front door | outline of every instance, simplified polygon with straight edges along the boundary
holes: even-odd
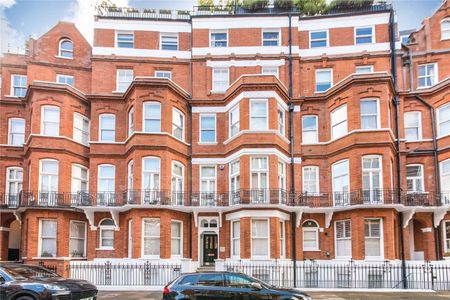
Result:
[[[203,261],[204,265],[213,265],[218,257],[218,242],[217,235],[215,234],[205,234],[203,237]]]

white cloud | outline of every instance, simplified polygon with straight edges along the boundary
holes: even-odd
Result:
[[[73,22],[87,40],[92,46],[93,43],[93,34],[94,32],[93,27],[94,25],[95,5],[102,2],[101,0],[76,0],[71,9],[72,13],[64,18],[65,21]],[[111,2],[120,7],[125,7],[129,5],[129,0],[112,0]],[[1,1],[9,1],[7,0],[0,0]]]
[[[5,8],[9,8],[15,4],[17,2],[14,0],[0,0],[0,8],[5,7]]]
[[[25,51],[25,45],[26,37],[21,33],[12,27],[6,17],[5,9],[11,7],[15,4],[15,0],[0,0],[0,56],[4,53],[10,52],[13,53],[19,53],[23,54]]]

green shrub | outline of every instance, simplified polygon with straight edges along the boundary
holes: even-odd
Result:
[[[374,0],[334,0],[330,3],[329,8],[335,10],[345,9],[346,10],[355,8],[356,9],[369,7],[373,5]]]
[[[286,9],[290,9],[294,7],[294,1],[292,0],[275,0],[274,2],[274,6],[275,8]]]
[[[326,13],[328,8],[325,0],[295,0],[295,5],[299,10],[302,15],[309,15],[309,16]]]
[[[258,10],[263,9],[267,6],[269,1],[267,0],[244,0],[242,4],[242,7],[249,10],[254,11]]]

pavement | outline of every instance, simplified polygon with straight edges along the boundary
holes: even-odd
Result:
[[[355,300],[380,300],[378,299],[388,300],[392,299],[399,300],[403,299],[414,300],[439,300],[450,299],[450,292],[384,292],[309,292],[308,294],[315,300],[323,300],[321,299],[336,300],[348,299]],[[98,299],[119,300],[127,299],[128,300],[160,300],[163,295],[159,292],[104,292],[99,293]]]

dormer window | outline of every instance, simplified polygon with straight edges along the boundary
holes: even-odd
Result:
[[[450,19],[444,19],[441,23],[441,40],[445,40],[450,39]]]
[[[73,44],[71,40],[67,39],[63,39],[60,41],[59,50],[59,56],[61,57],[73,59]]]

